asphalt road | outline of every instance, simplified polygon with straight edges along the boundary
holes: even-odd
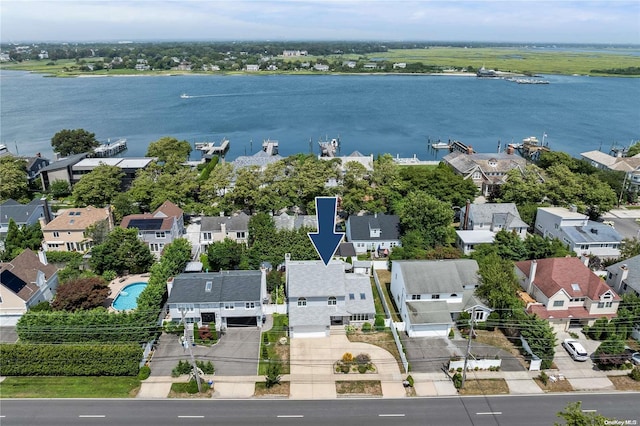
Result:
[[[397,399],[283,400],[119,400],[2,400],[0,422],[3,426],[24,425],[154,425],[319,425],[363,425],[371,426],[420,425],[522,425],[527,426],[550,425],[559,420],[556,413],[564,408],[568,402],[582,400],[582,410],[594,410],[608,418],[631,422],[626,424],[632,425],[640,423],[640,411],[637,406],[640,397],[640,393],[613,393],[597,394],[527,395],[517,396],[417,398]]]

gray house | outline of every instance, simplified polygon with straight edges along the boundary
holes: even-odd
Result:
[[[208,246],[214,242],[218,242],[228,238],[238,243],[248,244],[248,224],[251,217],[242,212],[236,215],[227,217],[223,216],[213,217],[204,217],[201,219],[200,236],[200,244],[202,252],[206,252]]]
[[[331,325],[339,326],[348,325],[360,326],[365,322],[372,323],[375,318],[375,306],[369,277],[363,274],[345,273],[345,262],[332,260],[326,267],[322,261],[286,261],[286,281],[289,310],[289,329],[291,338],[323,337],[329,336]]]
[[[299,214],[290,215],[284,212],[279,215],[273,217],[274,223],[277,230],[296,230],[304,227],[316,229],[318,228],[316,215],[297,215]]]
[[[607,273],[606,282],[611,287],[620,295],[628,293],[633,293],[640,297],[640,255],[638,255],[614,264],[606,268]]]
[[[168,300],[169,314],[172,322],[181,322],[183,313],[186,323],[196,323],[200,326],[207,325],[218,330],[223,330],[229,327],[252,326],[262,326],[263,302],[267,298],[266,287],[266,276],[264,271],[222,271],[215,273],[197,273],[181,274],[168,281],[167,286],[169,295]]]
[[[164,246],[172,242],[177,238],[181,238],[184,232],[184,227],[183,210],[176,205],[169,201],[166,201],[152,213],[139,214],[129,215],[124,217],[120,225],[123,228],[138,228],[138,238],[148,244],[151,252],[158,258],[161,254]]]
[[[346,223],[346,240],[353,243],[358,254],[366,253],[368,251],[376,251],[380,254],[388,253],[394,246],[401,246],[399,218],[397,215],[376,214],[372,215],[356,216],[353,215],[349,217]]]
[[[478,265],[475,260],[467,259],[456,259],[454,260],[420,261],[393,261],[391,273],[391,294],[398,308],[399,314],[405,324],[405,330],[410,337],[447,337],[453,323],[462,311],[473,314],[475,321],[485,321],[491,310],[473,295],[478,284]]]
[[[3,238],[7,231],[10,220],[13,219],[18,226],[26,226],[35,224],[42,218],[45,224],[52,220],[53,214],[50,207],[47,202],[46,198],[33,200],[27,204],[22,204],[12,199],[8,199],[0,205],[0,238]]]

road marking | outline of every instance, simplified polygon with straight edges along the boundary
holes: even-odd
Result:
[[[277,418],[302,418],[305,416],[303,415],[277,415]]]
[[[583,409],[582,412],[586,413],[590,413],[597,412],[597,410],[593,409]]]
[[[476,415],[500,415],[503,413],[501,412],[477,412]]]
[[[179,415],[178,418],[204,418],[204,415]]]
[[[382,417],[403,417],[406,415],[404,414],[380,414],[377,416]]]
[[[107,416],[103,415],[80,415],[77,417],[82,418],[104,418]]]

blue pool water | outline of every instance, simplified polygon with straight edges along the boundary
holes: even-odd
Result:
[[[147,284],[146,282],[136,282],[128,285],[121,290],[114,301],[112,305],[114,309],[119,310],[129,310],[137,308],[137,299],[141,292],[146,288]]]

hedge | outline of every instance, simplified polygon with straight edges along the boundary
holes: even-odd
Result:
[[[143,351],[140,345],[133,344],[123,345],[89,345],[85,344],[61,345],[18,343],[14,344],[0,344],[0,358],[2,362],[0,366],[0,375],[5,376],[134,376],[138,374],[140,361],[143,355]]]

